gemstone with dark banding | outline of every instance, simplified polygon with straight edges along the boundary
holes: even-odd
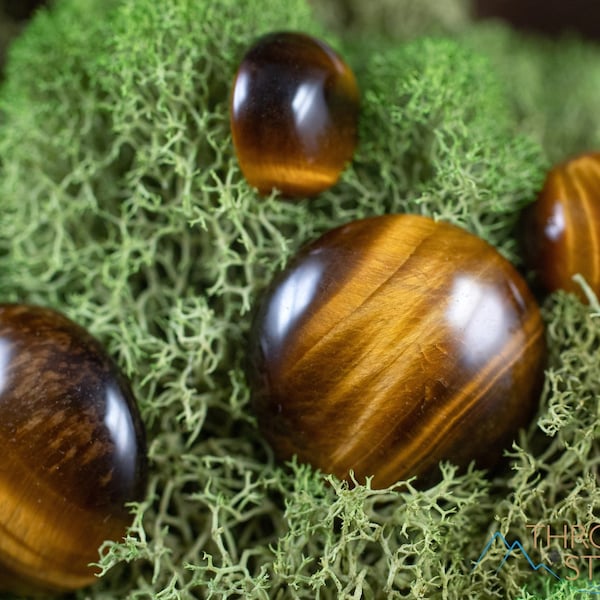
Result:
[[[378,488],[411,476],[420,476],[422,482],[434,479],[441,459],[464,467],[474,460],[481,466],[492,466],[536,410],[543,373],[546,340],[538,307],[521,275],[491,245],[457,227],[415,215],[389,215],[356,221],[333,230],[300,251],[271,286],[261,302],[253,325],[250,378],[253,388],[253,401],[262,431],[281,459],[297,458],[341,478],[348,478],[351,469],[361,482],[370,475]]]
[[[145,490],[146,466],[144,429],[129,384],[98,342],[82,328],[58,312],[37,306],[0,304],[0,441],[2,449],[0,464],[0,591],[22,594],[70,591],[94,583],[97,570],[89,565],[99,561],[99,549],[104,541],[121,539],[132,519],[126,503],[142,499]]]
[[[357,141],[359,102],[359,91],[353,72],[337,53],[321,40],[299,32],[274,32],[260,38],[245,55],[236,74],[231,97],[230,114],[232,136],[240,167],[249,184],[257,188],[261,194],[268,194],[276,189],[286,197],[313,196],[335,184],[347,162],[351,160]]]
[[[573,280],[575,274],[582,275],[595,293],[600,297],[600,152],[584,154],[556,166],[550,170],[537,200],[524,211],[522,229],[525,259],[527,264],[535,273],[540,284],[549,292],[560,289],[575,293],[584,301],[585,297],[580,285]]]

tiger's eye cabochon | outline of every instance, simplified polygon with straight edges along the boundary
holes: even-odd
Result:
[[[0,464],[0,590],[20,593],[69,591],[96,582],[95,569],[88,565],[99,560],[99,548],[105,540],[119,540],[132,520],[125,503],[142,499],[146,482],[146,454],[144,429],[129,385],[99,343],[82,328],[56,311],[36,306],[1,304],[0,309],[0,438],[3,454]]]
[[[248,183],[257,188],[261,194],[270,194],[275,188],[288,197],[316,195],[336,183],[345,165],[351,159],[356,147],[359,105],[359,91],[353,72],[337,53],[322,41],[302,33],[290,32],[275,32],[260,38],[243,58],[234,81],[230,109],[230,117],[233,140],[240,167]]]
[[[344,479],[352,469],[360,480],[374,475],[373,486],[382,487],[411,476],[434,477],[440,459],[464,466],[474,459],[480,466],[491,466],[511,442],[519,428],[527,424],[536,409],[545,359],[545,337],[539,310],[526,284],[510,263],[486,242],[454,226],[415,215],[389,215],[356,221],[333,230],[300,251],[269,288],[257,312],[252,331],[252,368],[253,401],[262,431],[282,460],[297,455],[300,460]]]
[[[600,152],[581,155],[556,166],[550,170],[538,198],[524,211],[522,229],[525,262],[535,273],[539,283],[549,292],[561,289],[574,293],[585,301],[585,296],[580,286],[572,279],[575,274],[581,274],[597,296],[600,296]]]

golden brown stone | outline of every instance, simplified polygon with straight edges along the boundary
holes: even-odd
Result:
[[[240,167],[247,181],[265,195],[276,189],[286,196],[312,196],[332,186],[337,180],[346,163],[351,159],[357,142],[357,124],[359,104],[359,93],[353,73],[340,57],[326,44],[305,34],[288,32],[279,32],[264,36],[250,49],[243,59],[235,78],[230,109],[232,135]]]
[[[4,454],[0,463],[0,590],[27,593],[34,591],[55,592],[73,590],[95,582],[95,570],[87,564],[98,561],[100,545],[106,540],[119,540],[132,520],[124,503],[142,499],[145,487],[146,467],[144,430],[129,385],[97,341],[79,326],[53,310],[33,306],[0,304],[0,440]]]
[[[331,231],[302,250],[274,282],[260,305],[253,328],[252,367],[253,398],[262,431],[282,460],[297,454],[300,460],[345,479],[352,468],[360,481],[372,475],[377,488],[416,474],[427,481],[442,459],[464,466],[474,459],[480,466],[491,466],[535,412],[543,373],[545,350],[544,330],[537,305],[525,283],[515,269],[489,244],[459,228],[414,215],[389,215],[354,222]]]
[[[589,153],[577,157],[554,167],[548,174],[542,190],[537,199],[524,213],[522,230],[526,262],[536,273],[538,280],[547,291],[562,289],[577,294],[581,299],[585,299],[581,287],[571,278],[576,274],[581,274],[596,294],[600,296],[600,153]]]

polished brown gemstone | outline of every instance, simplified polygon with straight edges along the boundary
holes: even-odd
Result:
[[[442,459],[464,466],[474,459],[480,466],[491,466],[535,412],[543,373],[545,337],[538,307],[522,277],[491,245],[459,228],[415,215],[389,215],[357,221],[331,231],[302,250],[274,282],[259,307],[253,327],[252,371],[253,398],[262,431],[282,460],[297,454],[300,460],[345,479],[352,469],[361,481],[372,475],[377,488],[414,475],[428,482]]]
[[[279,32],[263,36],[246,54],[235,77],[230,110],[232,136],[241,169],[248,182],[263,194],[268,194],[275,188],[287,197],[315,195],[335,184],[345,165],[352,157],[357,141],[357,124],[359,104],[359,93],[353,73],[340,57],[326,44],[312,37],[299,33]]]
[[[539,281],[548,292],[561,289],[577,294],[581,299],[585,299],[581,287],[572,279],[574,275],[581,274],[596,294],[600,296],[600,153],[589,153],[555,166],[548,174],[542,190],[535,202],[524,211],[522,230],[526,263],[534,270]]]
[[[0,465],[0,590],[20,593],[74,590],[96,581],[95,570],[88,565],[99,560],[99,547],[106,540],[120,540],[132,520],[124,503],[141,499],[145,489],[146,467],[144,430],[129,385],[97,341],[83,329],[62,315],[50,309],[32,306],[0,304],[0,439],[3,455]]]

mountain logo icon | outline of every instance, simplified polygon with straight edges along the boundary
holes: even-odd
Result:
[[[534,571],[544,570],[559,581],[562,579],[557,574],[544,563],[535,563],[531,558],[518,539],[510,544],[501,532],[496,532],[487,543],[478,559],[473,567],[474,570],[487,554],[494,542],[498,539],[502,542],[507,550],[502,560],[496,570],[497,573],[502,567],[508,558],[514,553],[518,551],[526,558],[529,564]]]
[[[577,592],[584,593],[586,593],[594,595],[600,595],[600,585],[594,585],[596,586],[586,588],[578,589]]]

